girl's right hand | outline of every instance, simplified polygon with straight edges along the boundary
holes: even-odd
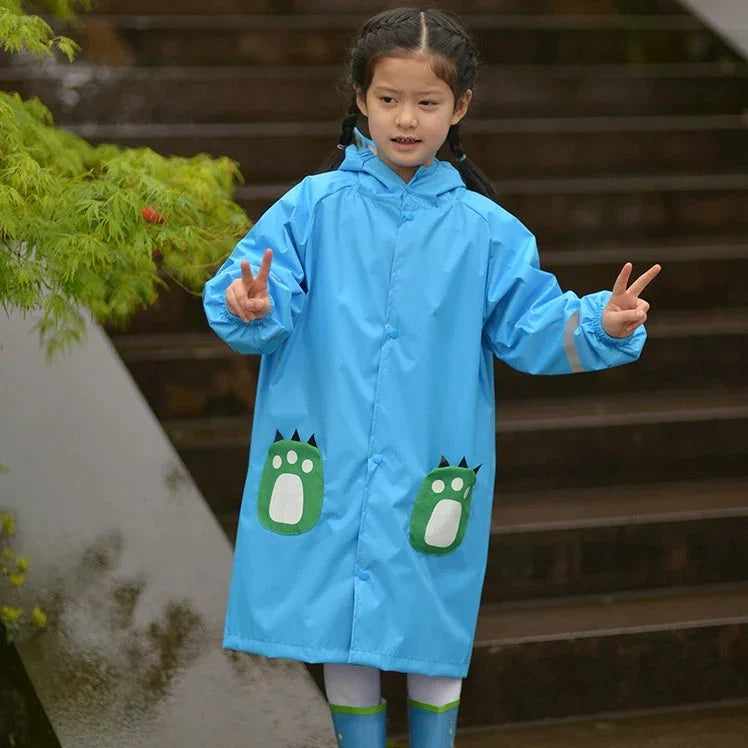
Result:
[[[260,268],[256,276],[253,276],[248,260],[242,260],[241,265],[242,276],[230,284],[225,293],[226,306],[231,313],[247,322],[266,316],[271,308],[270,300],[267,289],[267,282],[273,255],[272,249],[267,248],[264,254]]]

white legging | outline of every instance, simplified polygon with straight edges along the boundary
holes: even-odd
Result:
[[[380,671],[374,667],[343,664],[325,664],[323,668],[326,694],[329,703],[341,706],[362,707],[377,706],[381,701]],[[407,687],[408,697],[413,700],[435,706],[442,706],[460,699],[462,679],[420,675],[407,673]]]

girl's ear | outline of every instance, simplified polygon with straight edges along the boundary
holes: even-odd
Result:
[[[356,99],[357,105],[359,109],[363,116],[368,117],[368,113],[366,104],[365,97],[362,93],[360,87],[354,85],[354,90],[356,95]]]
[[[456,102],[450,124],[455,126],[464,117],[468,110],[469,105],[472,98],[472,90],[468,89]]]

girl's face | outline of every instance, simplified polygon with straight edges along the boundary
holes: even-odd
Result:
[[[367,117],[371,137],[377,147],[378,156],[406,182],[410,180],[420,165],[431,166],[437,152],[445,141],[450,125],[457,124],[466,113],[472,94],[470,89],[456,102],[448,84],[433,72],[428,57],[412,57],[385,57],[377,61],[371,83],[364,98],[358,90],[357,97],[359,109]]]

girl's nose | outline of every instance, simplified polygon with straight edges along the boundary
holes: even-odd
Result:
[[[416,123],[415,109],[409,106],[404,106],[399,110],[396,121],[396,124],[402,127],[413,127]]]

